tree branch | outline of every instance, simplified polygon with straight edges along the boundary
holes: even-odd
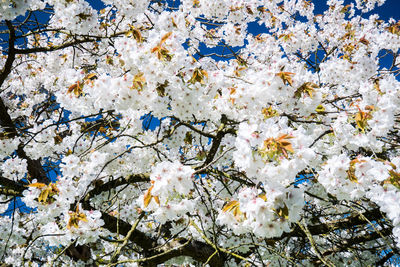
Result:
[[[0,74],[0,88],[10,73],[12,68],[13,63],[15,59],[15,47],[14,49],[15,41],[15,31],[13,26],[11,22],[7,20],[6,19],[6,24],[9,30],[8,50],[8,56],[2,71]],[[0,119],[2,118],[0,115]],[[1,108],[1,103],[0,106]]]

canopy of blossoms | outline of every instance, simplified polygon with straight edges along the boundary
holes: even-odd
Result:
[[[281,266],[294,265],[359,266],[390,264],[400,253],[400,91],[399,72],[400,22],[381,20],[378,15],[371,15],[375,7],[384,4],[385,0],[327,0],[327,9],[320,14],[315,12],[313,0],[200,0],[158,1],[102,0],[104,6],[100,9],[83,0],[2,0],[0,4],[0,197],[0,262],[14,266],[117,266],[155,266],[159,264],[203,264],[213,266]],[[24,212],[17,205],[26,205]]]

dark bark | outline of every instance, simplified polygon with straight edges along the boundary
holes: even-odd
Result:
[[[10,21],[5,21],[9,31],[8,49],[8,53],[7,57],[6,62],[0,74],[0,89],[3,84],[5,80],[11,72],[13,64],[15,60],[16,51],[15,46],[15,39],[16,39],[14,27]],[[28,169],[28,173],[31,179],[36,179],[40,182],[44,183],[48,183],[49,181],[39,159],[34,160],[27,156],[24,150],[22,145],[20,145],[17,150],[17,155],[21,158],[27,160]],[[0,98],[0,126],[5,129],[7,138],[13,138],[18,136],[18,131],[13,122],[10,115],[9,116],[8,110],[1,97]]]

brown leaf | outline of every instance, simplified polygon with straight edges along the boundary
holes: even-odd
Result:
[[[162,37],[160,42],[159,45],[160,47],[172,34],[172,32],[169,32],[167,33]]]
[[[68,88],[67,93],[71,93],[73,92],[78,98],[83,92],[83,87],[82,87],[80,82],[78,80],[76,83],[72,85]]]
[[[369,42],[366,38],[365,40],[365,36],[362,36],[364,37],[360,38],[359,42],[363,44],[368,46],[369,44]]]

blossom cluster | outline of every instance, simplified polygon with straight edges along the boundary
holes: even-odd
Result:
[[[195,207],[195,202],[188,197],[193,194],[194,171],[191,167],[182,165],[180,162],[162,162],[157,164],[152,170],[150,177],[152,186],[146,191],[144,195],[138,198],[139,205],[145,210],[154,211],[153,216],[156,222],[163,223],[169,220],[173,220],[189,211],[193,211]]]
[[[221,224],[225,224],[229,226],[235,234],[242,234],[251,231],[257,236],[270,238],[281,236],[283,232],[289,232],[291,228],[291,224],[300,220],[301,216],[301,212],[304,204],[303,189],[288,190],[283,187],[275,187],[271,188],[264,188],[265,193],[253,188],[244,188],[237,196],[238,200],[234,200],[225,205],[222,211],[219,215],[218,219]]]

